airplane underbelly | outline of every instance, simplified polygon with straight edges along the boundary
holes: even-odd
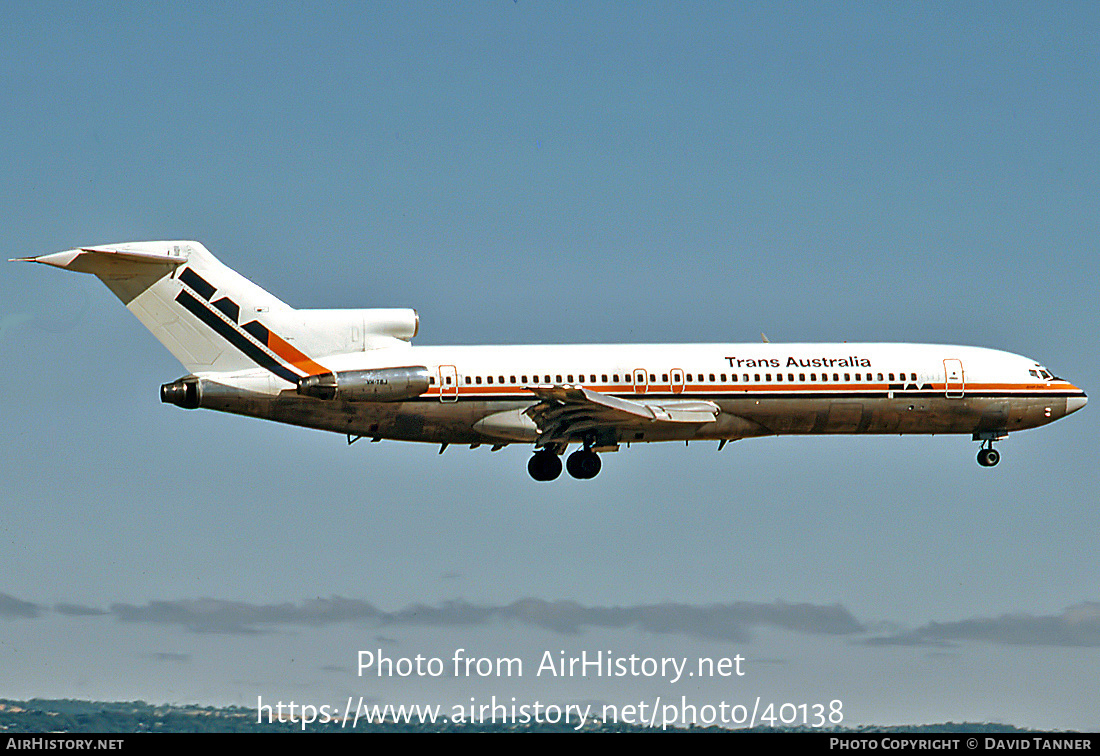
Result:
[[[904,398],[848,400],[826,399],[748,400],[723,404],[724,410],[760,424],[772,434],[927,434],[970,433],[982,430],[1001,430],[1011,427],[1010,418],[1016,417],[1015,427],[1028,427],[1050,421],[1043,408],[1018,411],[1004,399],[948,399],[941,396],[925,395]]]

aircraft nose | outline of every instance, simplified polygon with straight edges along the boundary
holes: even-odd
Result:
[[[1066,399],[1066,415],[1070,414],[1084,407],[1087,403],[1087,397],[1084,392],[1081,392],[1079,396],[1073,396]]]

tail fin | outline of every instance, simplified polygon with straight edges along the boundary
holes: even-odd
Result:
[[[125,243],[79,248],[22,260],[96,275],[191,373],[202,374],[263,368],[293,385],[304,376],[328,371],[313,358],[405,343],[416,333],[416,313],[410,310],[361,310],[327,311],[295,310],[217,260],[202,244],[191,240]]]

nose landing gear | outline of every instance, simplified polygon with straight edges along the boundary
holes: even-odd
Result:
[[[977,459],[979,465],[986,467],[991,467],[997,465],[1001,455],[990,445],[988,448],[984,447],[978,452]]]
[[[983,433],[974,433],[974,440],[978,440],[982,441],[982,445],[977,455],[977,460],[978,464],[984,467],[992,467],[998,464],[1001,455],[993,447],[994,440],[1000,440],[1008,436],[1005,434]]]

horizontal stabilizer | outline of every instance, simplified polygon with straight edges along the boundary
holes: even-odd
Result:
[[[34,262],[81,272],[93,272],[111,262],[156,264],[163,265],[178,265],[186,262],[188,257],[174,252],[156,251],[124,246],[118,247],[95,247],[77,248],[39,256],[13,259],[9,261]]]

